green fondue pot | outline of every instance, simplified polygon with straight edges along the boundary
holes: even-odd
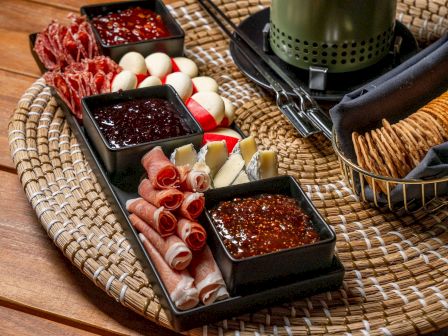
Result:
[[[328,68],[328,72],[347,72],[361,69],[377,63],[389,52],[394,34],[396,6],[396,0],[272,0],[270,16],[270,45],[275,54],[287,63],[306,70],[311,66],[319,66]]]

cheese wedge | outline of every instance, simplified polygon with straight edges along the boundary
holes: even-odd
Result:
[[[220,169],[217,173],[213,181],[214,187],[217,188],[225,187],[231,185],[239,175],[241,171],[243,171],[245,163],[241,155],[239,154],[232,154],[229,158]]]
[[[190,167],[194,167],[193,166],[197,161],[197,153],[195,149],[194,148],[193,144],[188,144],[183,146],[176,148],[173,152],[170,157],[170,161],[177,166],[190,165]]]
[[[249,178],[247,174],[244,170],[242,170],[237,177],[233,182],[232,185],[235,185],[250,182]]]
[[[277,156],[276,152],[268,150],[262,150],[255,153],[247,166],[246,171],[251,181],[273,177],[278,175],[278,163]]]
[[[228,153],[226,143],[223,139],[222,141],[213,141],[206,144],[201,148],[198,154],[198,161],[203,161],[210,169],[210,175],[213,179],[217,172],[225,162],[228,157]]]
[[[238,142],[235,146],[232,152],[232,153],[236,153],[241,154],[245,162],[246,167],[247,166],[253,156],[257,151],[257,146],[255,140],[253,136],[250,136]]]

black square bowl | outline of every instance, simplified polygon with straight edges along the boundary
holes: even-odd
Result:
[[[87,19],[91,24],[97,43],[100,47],[103,55],[108,56],[118,63],[122,56],[128,52],[133,51],[138,52],[145,57],[154,52],[163,52],[173,57],[183,55],[184,39],[185,35],[183,30],[171,14],[164,4],[162,0],[138,0],[134,1],[126,1],[110,3],[90,5],[81,7],[80,11],[82,15],[86,15]],[[114,12],[137,6],[151,10],[161,16],[170,34],[168,37],[147,40],[136,42],[126,43],[118,45],[108,45],[103,42],[99,33],[93,24],[92,19],[96,16],[106,14],[110,12]]]
[[[177,147],[192,143],[196,149],[200,147],[204,133],[202,129],[176,92],[170,85],[164,85],[103,94],[83,98],[81,103],[83,116],[83,123],[85,130],[104,166],[110,177],[114,180],[119,180],[127,176],[140,176],[145,171],[140,162],[144,154],[156,146],[161,146],[165,154],[169,156],[172,151]],[[191,134],[175,137],[118,148],[111,147],[108,141],[99,129],[98,125],[93,116],[93,111],[96,107],[114,104],[125,101],[129,101],[142,98],[158,98],[167,100],[172,103],[186,125],[192,130]]]
[[[232,295],[244,295],[267,288],[274,283],[280,283],[285,284],[289,283],[300,274],[327,269],[331,266],[333,260],[336,237],[334,232],[321,216],[294,178],[290,176],[280,176],[228,187],[210,190],[205,193],[206,209],[201,222],[206,229],[211,241],[209,245],[215,257],[220,268],[227,286]],[[292,197],[297,200],[299,205],[309,217],[311,226],[319,233],[320,241],[316,243],[256,256],[239,259],[234,258],[226,248],[210,214],[210,209],[222,201],[230,200],[236,197],[246,197],[266,194],[280,194]]]

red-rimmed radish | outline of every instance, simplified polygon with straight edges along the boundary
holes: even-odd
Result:
[[[132,51],[127,53],[120,59],[119,65],[125,70],[131,71],[132,72],[137,75],[140,74],[147,74],[147,69],[144,58],[141,54],[137,52]]]
[[[163,78],[172,72],[172,67],[171,58],[167,54],[160,52],[155,53],[151,54],[145,58],[145,63],[148,71],[151,76],[155,76],[161,79]]]
[[[198,74],[198,68],[195,62],[185,57],[176,57],[172,59],[172,60],[179,71],[186,74],[187,75],[191,78],[196,77]]]
[[[172,86],[184,102],[185,101],[192,95],[193,91],[193,85],[190,77],[187,75],[181,72],[177,72],[167,75],[164,81],[164,84]]]
[[[218,84],[213,78],[206,76],[198,76],[200,77],[196,77],[192,78],[193,83],[195,88],[197,92],[203,92],[201,91],[210,92],[218,92]]]
[[[217,93],[213,92],[198,92],[191,97],[187,102],[187,107],[201,126],[205,131],[209,131],[214,129],[220,124],[223,119],[225,115],[224,111],[225,107],[222,99]]]

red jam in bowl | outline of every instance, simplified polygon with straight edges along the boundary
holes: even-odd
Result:
[[[112,148],[120,148],[132,145],[140,144],[194,133],[193,132],[176,110],[173,104],[166,100],[157,98],[142,98],[94,108],[91,112],[93,117],[102,133]]]
[[[226,248],[234,258],[240,259],[305,245],[319,241],[319,235],[311,226],[309,218],[299,206],[294,198],[278,194],[264,194],[253,197],[235,198],[229,201],[223,201],[210,211],[214,224],[222,239]]]
[[[137,7],[132,7],[127,9],[96,16],[91,21],[93,25],[97,30],[104,44],[110,46],[155,39],[169,36],[169,32],[160,15],[148,9]]]

